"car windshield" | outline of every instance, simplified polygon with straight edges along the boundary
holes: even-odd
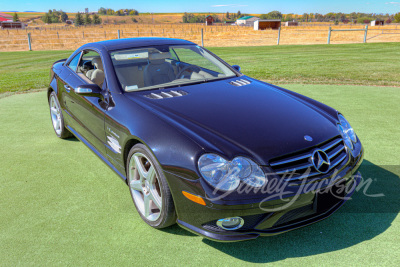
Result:
[[[110,54],[117,77],[123,89],[128,92],[134,91],[163,88],[168,87],[185,85],[193,83],[204,82],[210,81],[216,79],[227,78],[236,76],[236,74],[228,67],[214,56],[201,47],[196,45],[180,45],[174,46],[163,45],[151,47],[132,49],[115,51]]]

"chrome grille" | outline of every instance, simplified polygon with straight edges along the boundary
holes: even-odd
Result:
[[[330,160],[330,168],[329,172],[324,175],[328,175],[341,166],[347,157],[346,149],[345,148],[344,143],[341,137],[338,136],[317,146],[304,151],[286,156],[281,157],[270,161],[270,165],[274,172],[282,177],[289,177],[284,179],[288,181],[294,181],[319,175],[323,175],[315,169],[310,159],[314,150],[319,149],[325,152],[328,156]]]

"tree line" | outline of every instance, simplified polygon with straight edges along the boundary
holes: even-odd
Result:
[[[50,10],[41,18],[44,23],[48,23],[48,24],[64,22],[64,23],[69,19],[68,15],[64,12],[60,10],[60,11],[53,9],[54,10]],[[101,18],[96,14],[91,15],[87,13],[86,14],[82,14],[78,12],[75,16],[74,23],[77,26],[84,25],[97,24],[101,24],[102,22]]]
[[[303,13],[301,20],[311,22],[309,21],[316,22],[329,22],[333,21],[336,23],[342,22],[343,23],[369,23],[374,20],[378,19],[383,20],[387,23],[396,22],[400,22],[400,12],[395,15],[386,13],[387,14],[367,13],[356,12],[348,13],[343,13],[339,12],[339,13],[330,12],[326,14],[312,13]],[[397,14],[397,20],[395,19]]]
[[[335,24],[344,23],[369,23],[373,20],[378,19],[383,20],[387,23],[391,23],[393,22],[400,23],[400,12],[396,14],[388,14],[367,13],[353,12],[348,14],[339,12],[339,13],[330,12],[326,14],[312,13],[304,13],[303,15],[287,14],[283,14],[279,11],[271,11],[271,12],[260,15],[260,19],[279,19],[283,21],[290,21],[294,20],[306,22],[335,22]],[[236,13],[232,13],[226,12],[221,20],[219,16],[215,14],[211,14],[214,18],[214,22],[231,22],[235,21],[240,18],[249,15],[247,14],[243,14],[239,11]],[[182,23],[204,23],[207,15],[200,14],[198,15],[190,13],[185,12],[182,18]]]
[[[294,20],[306,22],[335,22],[337,25],[339,22],[344,23],[370,23],[372,20],[379,19],[383,20],[387,23],[395,22],[400,23],[400,12],[396,14],[388,14],[367,13],[353,12],[348,14],[339,12],[339,13],[330,12],[326,14],[312,13],[304,13],[303,15],[287,14],[283,14],[279,11],[274,10],[268,13],[262,14],[260,15],[260,19],[279,19],[283,21],[290,21]],[[226,12],[221,20],[219,16],[215,14],[211,14],[214,18],[214,22],[231,22],[235,21],[240,18],[249,15],[247,14],[243,14],[239,11],[236,13],[232,13]],[[198,15],[190,13],[185,12],[182,18],[182,23],[204,23],[207,15],[200,14]]]
[[[87,13],[86,14],[82,14],[78,12],[75,17],[75,18],[74,22],[75,26],[88,25],[95,24],[95,25],[103,23],[100,17],[96,14],[93,14],[92,17]]]
[[[109,15],[126,16],[130,16],[139,15],[139,13],[137,10],[133,9],[120,9],[115,11],[115,10],[108,8],[104,8],[102,7],[98,9],[98,14],[105,15]]]
[[[205,16],[204,14],[198,15],[194,14],[185,12],[183,16],[182,17],[182,22],[185,23],[205,23],[206,14]],[[214,18],[214,22],[220,22],[220,20],[216,14],[214,14],[210,15]]]
[[[260,15],[260,19],[279,19],[283,21],[289,21],[294,20],[306,22],[335,22],[335,24],[342,23],[369,23],[373,20],[378,19],[384,20],[387,23],[395,22],[400,24],[400,12],[396,14],[384,14],[352,12],[347,14],[339,12],[339,13],[330,12],[326,14],[312,13],[304,13],[303,15],[287,14],[285,15],[278,11],[272,11],[268,13]],[[68,19],[68,15],[61,10],[58,11],[54,9],[49,11],[41,18],[43,22],[48,24],[55,23],[66,22]],[[75,17],[75,25],[101,24],[102,22],[101,18],[96,14],[93,15],[77,13]],[[134,16],[140,14],[136,9],[121,9],[116,11],[112,9],[102,7],[98,10],[98,14],[104,15]],[[233,22],[240,18],[249,15],[247,14],[243,14],[239,11],[236,13],[228,13],[222,14],[222,19],[216,14],[210,15],[214,18],[214,22]],[[207,15],[188,13],[185,12],[182,18],[182,23],[204,23]],[[14,13],[13,17],[13,21],[19,21],[18,13]],[[138,22],[135,18],[131,18],[133,22]]]
[[[209,14],[213,17],[213,21],[217,23],[220,22],[225,22],[234,21],[239,18],[245,16],[247,16],[247,14],[243,14],[239,11],[236,13],[232,13],[226,12],[228,13],[224,14],[222,19],[216,14]],[[185,23],[205,23],[206,17],[210,15],[200,14],[187,13],[186,11],[182,17],[182,22]]]
[[[296,20],[306,22],[334,22],[338,24],[339,22],[346,23],[370,23],[372,20],[379,19],[383,20],[387,23],[396,22],[400,22],[400,12],[395,15],[386,14],[366,13],[360,13],[353,12],[348,14],[339,12],[339,13],[330,12],[326,14],[312,13],[305,13],[301,16],[290,14],[283,15],[280,11],[272,11],[265,14],[263,14],[259,17],[262,19],[280,19],[283,21],[287,21]]]
[[[224,20],[226,22],[230,21],[233,22],[242,17],[250,15],[248,14],[243,13],[242,15],[241,11],[236,12],[238,13],[232,13],[226,12]]]
[[[47,24],[55,23],[66,22],[67,19],[68,21],[68,15],[64,12],[60,10],[60,11],[53,9],[54,10],[50,10],[41,18],[44,23],[49,23]]]

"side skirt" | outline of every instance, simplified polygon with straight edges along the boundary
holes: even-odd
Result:
[[[81,141],[93,152],[105,163],[124,181],[126,181],[126,177],[115,168],[101,153],[84,138],[79,134],[71,127],[68,125],[66,126],[70,132],[74,134],[75,137]]]

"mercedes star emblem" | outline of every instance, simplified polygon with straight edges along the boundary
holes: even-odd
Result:
[[[330,160],[328,156],[324,151],[317,149],[312,154],[311,158],[310,158],[313,165],[316,170],[321,173],[327,173],[330,169]]]

